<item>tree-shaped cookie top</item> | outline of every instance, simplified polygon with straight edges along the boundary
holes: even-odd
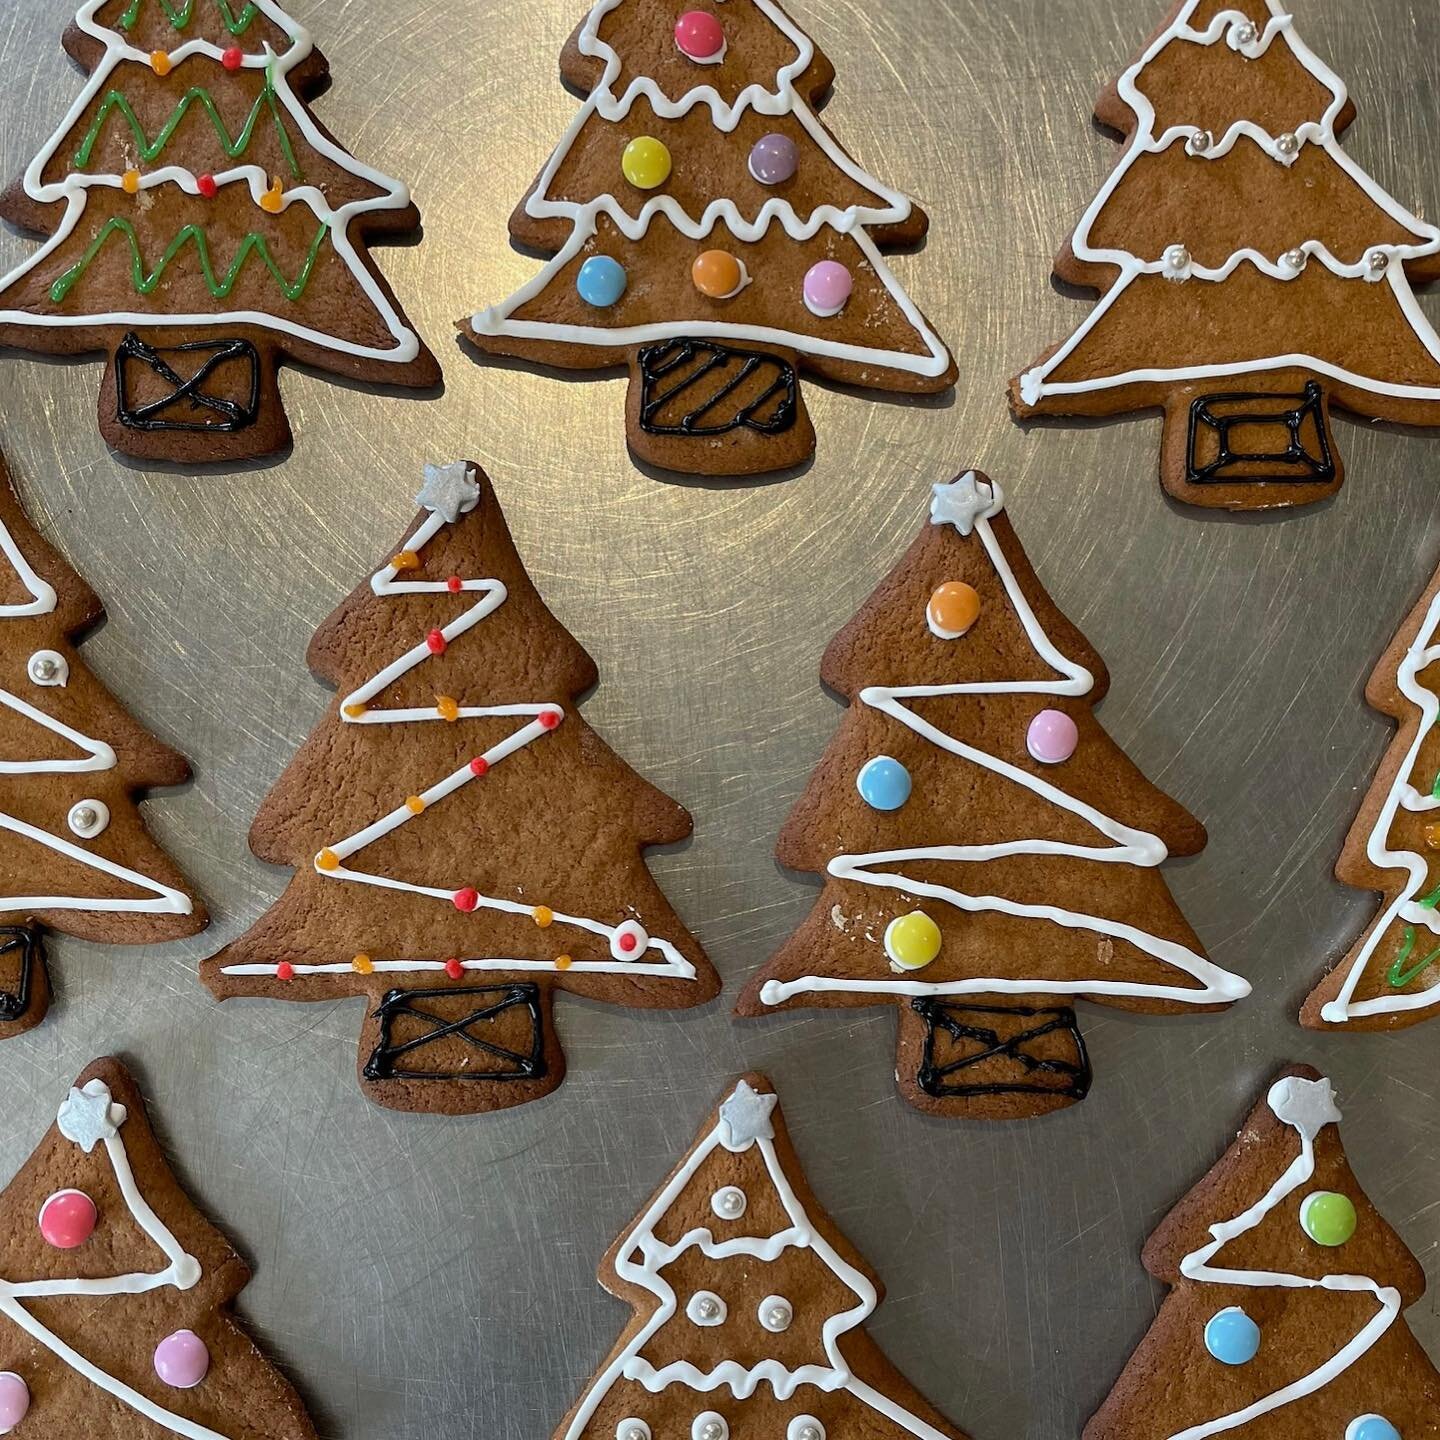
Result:
[[[303,31],[276,6],[262,0],[86,0],[75,21],[81,31],[107,42],[113,36],[146,53],[175,51],[182,46],[192,47],[192,53],[205,46],[226,50],[235,49],[250,57],[263,56],[268,50],[279,56],[303,37]]]

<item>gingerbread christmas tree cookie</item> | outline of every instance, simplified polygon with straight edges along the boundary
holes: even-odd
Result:
[[[145,789],[181,784],[190,775],[186,759],[144,731],[84,663],[74,643],[103,618],[101,601],[26,519],[0,459],[0,815],[0,1040],[31,1028],[43,1019],[51,997],[42,936],[46,928],[96,942],[145,945],[195,934],[208,923],[204,908],[190,895],[188,883],[147,831],[136,800]]]
[[[474,316],[460,328],[480,350],[574,370],[628,366],[627,438],[636,457],[666,469],[702,475],[746,475],[782,469],[809,458],[815,440],[796,375],[801,368],[830,380],[902,393],[939,393],[954,384],[955,368],[948,351],[880,255],[883,246],[918,242],[928,222],[911,200],[860,169],[815,114],[835,76],[830,63],[774,0],[600,0],[567,45],[560,64],[565,81],[589,97],[509,225],[516,243],[553,253],[551,263],[509,299]]]
[[[1296,1066],[1276,1080],[1218,1164],[1163,1222],[1142,1253],[1146,1270],[1171,1289],[1150,1329],[1107,1400],[1084,1431],[1084,1440],[1201,1440],[1229,1434],[1262,1440],[1434,1440],[1440,1436],[1440,1376],[1406,1324],[1402,1312],[1422,1299],[1426,1280],[1419,1262],[1368,1200],[1346,1161],[1337,1127],[1341,1118],[1331,1084],[1314,1070]]]
[[[427,467],[420,517],[382,565],[316,633],[307,656],[312,670],[338,688],[327,714],[268,796],[251,829],[251,848],[263,860],[298,868],[284,895],[250,930],[204,965],[204,980],[219,998],[244,995],[315,1001],[362,995],[368,1007],[360,1054],[361,1084],[372,1100],[398,1109],[469,1113],[516,1105],[549,1093],[564,1079],[564,1060],[550,1013],[557,989],[642,1008],[694,1006],[715,997],[719,979],[645,867],[643,848],[687,837],[689,814],[638,776],[584,723],[574,704],[598,680],[595,664],[547,610],[522,566],[489,481],[473,463]]]
[[[311,114],[305,101],[328,84],[328,67],[306,29],[271,0],[85,0],[63,43],[90,78],[46,145],[0,200],[3,217],[46,238],[41,248],[0,280],[0,343],[62,356],[104,350],[109,357],[99,401],[100,428],[109,445],[135,457],[194,463],[242,460],[282,449],[291,439],[275,372],[285,357],[365,383],[425,388],[439,383],[439,368],[406,319],[366,249],[369,240],[414,231],[420,221],[405,186],[349,155]]]
[[[600,1284],[635,1308],[634,1318],[555,1435],[555,1440],[746,1440],[750,1437],[812,1440],[862,1435],[867,1440],[964,1440],[887,1361],[863,1328],[884,1297],[880,1283],[812,1197],[768,1081],[753,1074],[742,1080],[711,1114],[688,1153],[601,1263]]]
[[[220,1233],[201,1217],[177,1183],[148,1124],[139,1090],[119,1062],[105,1058],[88,1067],[60,1105],[56,1122],[0,1197],[0,1432],[24,1440],[114,1437],[129,1440],[315,1440],[315,1432],[293,1388],[264,1358],[229,1310],[250,1277],[247,1266]]]
[[[1167,1013],[1222,1007],[1250,993],[1247,982],[1210,961],[1171,896],[1159,868],[1168,855],[1198,853],[1206,837],[1199,822],[1150,784],[1100,726],[1092,711],[1109,687],[1102,661],[1045,594],[1012,530],[999,486],[973,473],[936,488],[930,522],[897,567],[825,651],[821,678],[851,703],[838,732],[781,832],[776,855],[787,866],[825,877],[812,914],[744,990],[738,1013],[755,1017],[783,1007],[896,1005],[900,1015],[897,1076],[905,1099],[931,1113],[996,1118],[1027,1116],[1072,1104],[1087,1095],[1092,1075],[1071,1002],[1075,996],[1127,1010]]]
[[[1426,426],[1440,425],[1440,340],[1411,287],[1440,277],[1440,229],[1397,201],[1343,149],[1339,138],[1357,115],[1343,83],[1300,38],[1290,6],[1278,0],[1183,0],[1144,52],[1096,104],[1098,120],[1127,139],[1123,156],[1054,266],[1060,280],[1099,292],[1099,303],[1073,335],[1013,381],[1010,397],[1015,416],[1107,416],[1163,408],[1162,482],[1171,495],[1195,505],[1243,509],[1303,504],[1335,493],[1344,471],[1329,419],[1332,405],[1365,417]]]

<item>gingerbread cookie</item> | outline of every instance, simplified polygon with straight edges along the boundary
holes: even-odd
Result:
[[[427,466],[420,518],[390,557],[319,629],[309,649],[310,668],[339,690],[325,717],[268,796],[251,829],[251,849],[263,860],[299,868],[284,895],[249,931],[204,965],[204,980],[220,999],[243,994],[318,1002],[356,994],[368,1002],[360,1055],[362,1088],[376,1102],[398,1109],[465,1114],[516,1105],[549,1093],[563,1080],[564,1060],[550,1013],[555,990],[646,1008],[693,1006],[715,997],[720,981],[644,866],[643,847],[682,840],[692,831],[689,814],[634,773],[576,714],[574,702],[598,681],[594,663],[548,611],[523,568],[490,483],[477,465]]]
[[[1157,868],[1171,854],[1195,854],[1206,841],[1201,824],[1147,781],[1092,715],[1109,686],[1102,660],[1045,594],[1011,528],[999,486],[973,473],[935,489],[930,522],[897,567],[825,651],[821,678],[851,703],[837,734],[782,831],[776,853],[783,865],[825,877],[811,915],[745,989],[737,1013],[754,1017],[784,1007],[896,1005],[900,1014],[897,1078],[906,1100],[931,1113],[987,1118],[1020,1118],[1073,1104],[1088,1093],[1092,1073],[1070,1001],[1077,996],[1128,1010],[1165,1014],[1222,1007],[1250,993],[1248,983],[1208,960]]]
[[[1440,575],[1438,571],[1369,679],[1365,695],[1370,705],[1396,721],[1399,727],[1349,833],[1335,870],[1342,883],[1383,893],[1383,908],[1362,936],[1312,993],[1302,1011],[1301,1022],[1311,1029],[1398,1030],[1434,1017],[1440,1004],[1440,792],[1440,734],[1434,726],[1440,714]]]
[[[800,367],[829,380],[910,394],[943,392],[956,380],[951,356],[882,258],[880,246],[918,243],[929,223],[912,201],[861,170],[815,115],[835,76],[831,64],[773,0],[600,0],[563,51],[564,81],[589,97],[509,225],[516,244],[554,254],[543,270],[509,299],[470,318],[460,329],[480,350],[580,371],[625,364],[630,374],[626,437],[637,458],[665,469],[699,475],[751,475],[796,465],[814,453],[814,435],[796,376]]]
[[[119,1061],[103,1058],[86,1069],[59,1108],[57,1121],[0,1197],[7,1220],[0,1238],[0,1432],[24,1440],[58,1440],[62,1437],[179,1437],[183,1440],[315,1440],[315,1432],[293,1387],[264,1358],[229,1309],[249,1279],[249,1269],[221,1234],[202,1218],[177,1183],[147,1122],[140,1091]]]
[[[3,217],[47,238],[41,249],[0,280],[0,343],[52,354],[108,353],[99,404],[100,430],[111,447],[138,458],[193,463],[243,460],[283,449],[291,439],[275,373],[285,357],[364,382],[422,388],[439,383],[439,368],[406,319],[366,249],[369,240],[416,231],[420,220],[406,187],[351,157],[312,115],[304,102],[328,84],[328,65],[303,27],[268,0],[85,0],[63,43],[91,77],[50,140],[0,202]]]
[[[1143,1251],[1145,1269],[1172,1290],[1112,1393],[1084,1431],[1084,1440],[1198,1440],[1229,1433],[1264,1440],[1423,1440],[1440,1438],[1440,1375],[1407,1327],[1401,1312],[1421,1300],[1426,1280],[1419,1262],[1366,1198],[1346,1160],[1337,1128],[1341,1118],[1330,1082],[1310,1068],[1293,1066],[1274,1083],[1221,1160],[1163,1222]]]
[[[0,459],[0,773],[0,1040],[31,1028],[43,1019],[51,999],[42,941],[43,927],[96,942],[145,945],[195,934],[208,924],[204,908],[189,895],[188,883],[146,830],[136,800],[146,788],[179,785],[190,775],[187,760],[146,732],[85,665],[73,643],[103,619],[101,602],[57,552],[29,525]]]
[[[751,1074],[735,1087],[706,1121],[690,1150],[602,1262],[599,1277],[603,1287],[633,1306],[635,1314],[606,1361],[557,1431],[554,1440],[725,1440],[758,1437],[797,1440],[850,1436],[866,1440],[964,1440],[895,1370],[862,1328],[883,1299],[883,1287],[810,1193],[768,1081]]]
[[[1115,416],[1156,407],[1165,412],[1160,478],[1171,496],[1199,506],[1248,509],[1304,504],[1335,493],[1344,476],[1329,417],[1332,404],[1360,416],[1417,425],[1440,426],[1440,338],[1417,303],[1411,286],[1440,278],[1440,228],[1408,211],[1345,153],[1338,138],[1356,116],[1343,83],[1302,41],[1282,0],[1184,0],[1144,52],[1096,104],[1099,123],[1127,138],[1124,155],[1054,265],[1060,280],[1099,292],[1100,302],[1074,334],[1011,384],[1015,416]]]

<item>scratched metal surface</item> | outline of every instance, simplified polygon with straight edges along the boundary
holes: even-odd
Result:
[[[751,1065],[775,1076],[816,1190],[889,1285],[873,1331],[918,1387],[980,1440],[1074,1437],[1151,1319],[1159,1298],[1137,1257],[1150,1226],[1207,1166],[1277,1064],[1298,1057],[1328,1067],[1342,1088],[1356,1169],[1440,1285],[1440,1072],[1435,1025],[1391,1038],[1315,1038],[1292,1023],[1307,984],[1370,914],[1370,901],[1330,880],[1335,850],[1390,732],[1361,702],[1363,678],[1440,556],[1440,441],[1343,424],[1351,480],[1336,503],[1280,520],[1199,517],[1164,503],[1155,481],[1156,424],[1019,433],[1004,414],[1003,379],[1083,313],[1048,287],[1049,258],[1116,156],[1088,124],[1090,101],[1159,20],[1160,0],[796,0],[795,9],[838,66],[830,124],[877,173],[921,196],[935,221],[927,253],[899,261],[903,277],[956,348],[962,376],[952,404],[923,408],[809,390],[822,440],[818,463],[788,484],[736,489],[655,483],[626,461],[620,382],[572,383],[463,360],[449,340],[449,321],[532,271],[505,243],[505,217],[575,108],[556,80],[556,55],[581,6],[294,0],[330,57],[336,82],[319,111],[346,144],[412,182],[427,221],[424,246],[385,252],[384,267],[447,366],[444,398],[413,404],[285,376],[299,447],[270,469],[200,480],[127,468],[108,455],[93,429],[98,366],[0,363],[3,443],[33,514],[107,600],[111,620],[86,655],[138,714],[194,758],[196,782],[151,804],[149,817],[211,901],[216,925],[196,942],[143,953],[55,943],[60,999],[43,1029],[0,1047],[0,1176],[23,1160],[73,1074],[95,1054],[115,1050],[136,1063],[189,1187],[256,1263],[242,1310],[301,1386],[325,1436],[357,1440],[545,1440],[627,1316],[593,1281],[597,1258],[675,1157],[728,1076]],[[683,1017],[562,1003],[571,1079],[553,1099],[488,1120],[410,1119],[367,1107],[353,1082],[357,1005],[211,1004],[194,964],[258,915],[285,878],[248,857],[244,836],[258,801],[325,704],[301,662],[311,629],[401,533],[421,461],[458,453],[490,468],[536,581],[602,666],[588,716],[627,757],[694,810],[697,836],[654,864],[735,991],[807,909],[813,892],[773,865],[771,839],[839,718],[815,677],[821,647],[912,538],[932,482],[978,462],[1006,481],[1016,522],[1049,589],[1107,657],[1115,680],[1103,721],[1152,775],[1209,822],[1211,846],[1169,878],[1216,960],[1254,978],[1256,998],[1230,1017],[1140,1021],[1087,1010],[1099,1082],[1087,1104],[1042,1122],[1000,1129],[927,1122],[894,1098],[889,1012],[804,1015],[739,1026],[721,1004]],[[1423,0],[1302,0],[1304,34],[1350,80],[1361,107],[1354,153],[1400,194],[1440,208],[1440,11]],[[59,49],[66,0],[6,0],[0,20],[0,172],[19,173],[80,83]],[[1440,1353],[1440,1312],[1432,1295],[1409,1320]],[[1,234],[0,265],[27,254],[26,241]]]

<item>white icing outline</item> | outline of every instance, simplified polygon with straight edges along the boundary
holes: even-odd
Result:
[[[906,996],[979,994],[1114,995],[1163,999],[1198,1005],[1234,1002],[1252,993],[1249,983],[1180,943],[1154,936],[1130,925],[1045,904],[1023,903],[992,895],[975,895],[907,876],[901,867],[908,861],[981,862],[1018,855],[1049,855],[1150,868],[1160,866],[1169,852],[1158,836],[1127,826],[1078,800],[1049,781],[950,736],[916,715],[905,701],[943,696],[1026,694],[1083,697],[1094,688],[1093,675],[1057,650],[1026,599],[988,521],[1004,507],[1003,489],[993,482],[991,504],[974,518],[974,528],[1037,655],[1061,674],[1059,679],[974,682],[948,686],[866,687],[858,699],[948,753],[980,766],[1030,791],[1046,802],[1088,823],[1113,843],[1106,848],[1032,838],[982,845],[947,845],[834,857],[826,868],[833,878],[940,901],[966,913],[991,911],[1090,931],[1123,941],[1194,978],[1201,988],[1093,979],[981,977],[938,983],[880,978],[870,980],[810,975],[787,981],[767,980],[759,992],[762,1003],[775,1006],[803,993],[828,992]]]
[[[655,1312],[595,1380],[581,1400],[562,1440],[580,1440],[601,1402],[621,1378],[636,1382],[653,1395],[675,1384],[705,1395],[726,1387],[736,1399],[748,1399],[763,1382],[769,1384],[778,1400],[787,1401],[801,1385],[814,1385],[826,1393],[846,1392],[919,1440],[947,1440],[943,1434],[851,1373],[837,1344],[842,1336],[862,1325],[878,1306],[877,1292],[866,1276],[845,1261],[814,1227],[781,1166],[772,1138],[763,1135],[730,1145],[723,1117],[704,1135],[617,1249],[614,1270],[622,1280],[649,1292],[660,1302]],[[855,1306],[825,1320],[821,1334],[827,1365],[806,1364],[792,1371],[770,1358],[748,1368],[734,1360],[723,1360],[706,1374],[687,1361],[673,1362],[657,1370],[641,1356],[651,1337],[677,1314],[678,1298],[662,1269],[694,1247],[709,1261],[744,1256],[769,1265],[795,1249],[809,1249],[855,1295]],[[770,1237],[743,1236],[717,1241],[707,1225],[690,1230],[673,1244],[663,1244],[654,1232],[706,1159],[719,1148],[740,1154],[757,1145],[777,1198],[790,1224]]]
[[[203,1275],[198,1261],[184,1250],[171,1230],[162,1222],[140,1192],[117,1126],[115,1132],[101,1136],[119,1189],[132,1218],[166,1257],[168,1264],[160,1271],[131,1273],[96,1279],[72,1278],[17,1282],[0,1277],[0,1311],[64,1364],[147,1420],[186,1440],[228,1440],[225,1436],[164,1408],[85,1358],[28,1312],[20,1302],[29,1299],[82,1296],[99,1297],[142,1294],[166,1287],[181,1291],[193,1289]],[[109,1099],[110,1091],[103,1081],[94,1078],[83,1088],[84,1095]],[[125,1122],[124,1108],[117,1106],[120,1126]]]
[[[1376,1344],[1399,1316],[1403,1304],[1400,1291],[1363,1276],[1327,1275],[1318,1280],[1285,1273],[1213,1268],[1210,1263],[1228,1243],[1256,1229],[1274,1209],[1314,1178],[1314,1126],[1282,1114],[1282,1109],[1300,1086],[1329,1085],[1329,1081],[1309,1081],[1292,1075],[1275,1083],[1266,1100],[1280,1119],[1296,1130],[1301,1142],[1300,1154],[1262,1199],[1235,1219],[1210,1226],[1212,1242],[1186,1256],[1179,1266],[1184,1277],[1195,1282],[1255,1288],[1320,1289],[1337,1292],[1373,1294],[1380,1308],[1375,1317],[1336,1355],[1306,1376],[1239,1411],[1175,1432],[1168,1440],[1200,1440],[1247,1425],[1251,1421],[1312,1394],[1332,1382]],[[1340,1115],[1332,1108],[1326,1123],[1338,1123]]]
[[[1440,913],[1415,901],[1428,880],[1429,866],[1424,857],[1413,850],[1392,851],[1386,842],[1400,810],[1419,815],[1440,810],[1440,800],[1419,791],[1411,781],[1421,748],[1440,715],[1440,696],[1420,684],[1419,674],[1440,658],[1436,635],[1440,622],[1440,597],[1439,593],[1430,603],[1424,622],[1397,670],[1397,689],[1422,712],[1416,733],[1367,841],[1366,857],[1378,869],[1407,871],[1409,877],[1403,890],[1374,921],[1366,941],[1353,962],[1338,995],[1321,1008],[1321,1019],[1335,1024],[1370,1015],[1402,1013],[1440,1005],[1440,986],[1355,1001],[1354,995],[1380,944],[1396,921],[1426,929],[1434,944],[1440,944]]]
[[[322,133],[289,86],[287,76],[315,49],[310,34],[270,0],[252,0],[264,17],[291,37],[291,45],[280,57],[267,45],[264,54],[244,56],[243,69],[270,69],[273,92],[310,146],[340,168],[385,192],[332,209],[319,187],[303,185],[284,191],[283,208],[302,202],[330,228],[329,241],[397,343],[390,350],[359,345],[285,318],[254,310],[192,315],[118,311],[77,315],[44,315],[22,310],[0,310],[0,324],[68,328],[125,325],[153,328],[251,325],[278,332],[352,357],[404,364],[420,355],[420,338],[405,324],[381,285],[362,262],[348,229],[354,218],[376,211],[404,209],[412,200],[408,186],[357,160]],[[121,174],[69,172],[61,182],[43,184],[42,173],[62,142],[121,63],[134,62],[150,68],[150,55],[130,45],[116,32],[96,24],[94,17],[108,0],[86,0],[76,17],[77,27],[104,46],[104,53],[80,94],[52,136],[24,172],[24,193],[41,204],[64,201],[68,207],[54,235],[34,254],[0,279],[0,297],[48,259],[79,225],[92,187],[122,188]],[[246,182],[257,207],[270,186],[270,177],[258,165],[239,165],[212,175],[217,185]],[[198,197],[198,176],[184,166],[170,165],[146,172],[140,179],[140,191],[171,182]],[[168,52],[172,67],[197,54],[219,61],[224,51],[210,42],[193,39]]]
[[[864,226],[904,223],[914,209],[910,199],[865,172],[838,146],[793,87],[815,57],[814,45],[771,0],[751,0],[755,7],[796,47],[797,59],[777,72],[774,92],[757,83],[746,88],[728,105],[712,86],[698,85],[673,102],[650,77],[637,76],[617,100],[611,88],[624,67],[616,51],[598,38],[599,22],[623,0],[599,0],[579,33],[579,52],[604,61],[604,74],[560,140],[524,207],[531,218],[569,218],[574,227],[569,241],[540,272],[505,301],[475,314],[470,322],[476,333],[584,345],[620,347],[679,337],[739,339],[777,344],[806,353],[928,376],[944,375],[951,363],[950,354],[881,257]],[[696,240],[707,238],[720,223],[741,243],[754,243],[777,221],[794,241],[807,240],[826,227],[851,237],[898,308],[926,346],[926,354],[877,350],[769,327],[710,321],[657,323],[620,329],[510,319],[514,312],[543,291],[597,232],[599,216],[606,215],[632,243],[644,236],[656,214],[664,214],[681,234]],[[767,116],[793,115],[832,164],[858,185],[883,198],[884,206],[819,207],[803,221],[789,201],[775,195],[766,200],[754,221],[746,221],[732,199],[713,200],[698,220],[689,216],[671,195],[651,195],[632,218],[623,199],[606,193],[584,204],[547,198],[554,179],[585,123],[595,114],[612,123],[623,121],[642,95],[661,119],[678,119],[700,104],[708,106],[717,131],[732,133],[748,109]]]
[[[1100,213],[1138,160],[1181,142],[1196,159],[1212,160],[1228,153],[1243,139],[1257,144],[1278,163],[1289,168],[1307,143],[1321,147],[1359,189],[1400,226],[1420,237],[1420,243],[1370,247],[1359,262],[1342,263],[1323,242],[1311,239],[1273,258],[1246,247],[1215,268],[1192,264],[1183,278],[1222,283],[1248,262],[1270,278],[1290,282],[1304,272],[1285,259],[1294,249],[1319,259],[1336,277],[1389,283],[1404,318],[1424,348],[1440,368],[1440,337],[1417,301],[1400,260],[1412,260],[1440,253],[1440,228],[1414,216],[1345,153],[1334,128],[1349,99],[1344,82],[1294,33],[1293,17],[1283,11],[1279,0],[1265,0],[1272,17],[1252,45],[1240,47],[1234,35],[1238,25],[1252,23],[1239,9],[1219,12],[1204,32],[1188,24],[1201,0],[1191,0],[1118,82],[1118,92],[1137,117],[1138,125],[1121,159],[1081,219],[1070,245],[1077,261],[1117,266],[1120,274],[1072,336],[1053,355],[1020,377],[1020,394],[1025,406],[1037,406],[1044,397],[1084,394],[1138,384],[1205,379],[1299,368],[1383,397],[1440,401],[1440,386],[1404,385],[1367,377],[1313,356],[1293,354],[1214,365],[1146,368],[1073,382],[1052,382],[1048,379],[1086,340],[1138,276],[1160,274],[1179,279],[1163,258],[1147,261],[1127,251],[1093,246],[1089,238]],[[1155,136],[1156,110],[1137,84],[1144,69],[1173,41],[1211,46],[1221,41],[1253,60],[1279,38],[1332,99],[1320,122],[1306,121],[1293,134],[1300,143],[1294,155],[1286,156],[1269,133],[1249,120],[1235,121],[1223,137],[1198,152],[1189,143],[1203,132],[1195,125],[1174,126]],[[1370,257],[1379,251],[1392,262],[1379,274],[1371,269]]]
[[[194,908],[188,896],[102,855],[91,853],[64,837],[41,829],[0,809],[0,827],[81,864],[150,893],[154,899],[85,898],[74,896],[0,896],[0,913],[66,910],[115,913],[190,914]],[[0,704],[74,745],[83,755],[69,759],[0,760],[0,776],[36,774],[73,774],[114,770],[118,761],[112,746],[87,736],[1,687]],[[31,602],[0,606],[0,619],[31,618],[55,612],[58,601],[55,590],[34,571],[5,524],[0,520],[0,548],[32,596]]]
[[[669,940],[653,937],[633,918],[612,927],[596,920],[553,911],[552,926],[571,926],[604,938],[617,958],[619,936],[630,933],[639,940],[630,960],[573,960],[565,967],[552,960],[504,958],[462,959],[465,971],[621,974],[695,979],[696,969]],[[344,860],[418,817],[404,802],[388,814],[345,839],[326,846],[342,863],[329,871],[314,861],[315,873],[325,879],[347,881],[431,897],[452,906],[458,889],[423,885],[345,867]],[[435,708],[366,710],[356,717],[346,713],[350,706],[362,706],[415,667],[433,658],[424,638],[342,701],[338,712],[342,723],[365,725],[445,723]],[[482,755],[490,768],[550,733],[539,717],[567,713],[558,702],[459,707],[457,720],[497,717],[529,717],[527,722]],[[480,596],[476,603],[439,630],[449,645],[501,608],[509,594],[501,580],[468,578],[461,581],[460,593]],[[409,581],[396,578],[402,573],[392,561],[372,576],[371,590],[377,596],[454,594],[447,581]],[[419,794],[426,814],[432,806],[479,779],[469,762]],[[376,959],[371,962],[374,973],[445,972],[447,960]],[[399,550],[418,554],[449,522],[443,514],[432,510]],[[539,906],[479,894],[476,908],[533,918]],[[352,973],[353,961],[316,964],[288,964],[294,977]],[[279,963],[247,963],[222,966],[225,975],[276,976]],[[662,959],[642,964],[637,958],[653,949]],[[478,499],[462,509],[456,523],[478,503]]]

